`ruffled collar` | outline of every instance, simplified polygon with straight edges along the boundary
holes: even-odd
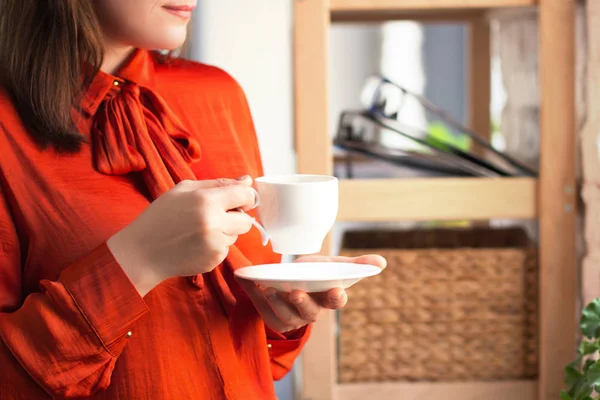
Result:
[[[107,95],[117,93],[120,85],[127,81],[147,88],[153,90],[156,88],[155,75],[155,62],[154,57],[151,52],[141,49],[135,49],[131,56],[115,74],[109,74],[99,70],[89,85],[82,100],[82,111],[91,116],[95,114],[98,108]]]

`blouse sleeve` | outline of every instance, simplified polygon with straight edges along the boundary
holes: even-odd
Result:
[[[41,281],[40,291],[22,298],[21,253],[15,228],[4,197],[0,190],[0,364],[3,368],[1,382],[21,382],[29,376],[50,395],[68,398],[89,396],[107,387],[117,358],[122,352],[138,321],[148,310],[143,300],[106,245],[102,244],[73,264],[65,268],[56,281]]]
[[[270,346],[270,354],[272,374],[274,380],[280,380],[291,370],[295,361],[299,355],[309,337],[312,326],[309,324],[295,331],[282,334],[274,331],[266,327],[267,337],[267,342]]]

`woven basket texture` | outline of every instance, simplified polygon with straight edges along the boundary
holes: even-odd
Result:
[[[395,381],[473,381],[527,379],[536,377],[538,361],[537,346],[537,250],[521,229],[498,229],[476,228],[403,231],[351,231],[345,233],[340,254],[350,256],[372,253],[382,254],[388,261],[388,267],[382,274],[359,282],[348,290],[350,301],[338,315],[339,380],[343,383]]]

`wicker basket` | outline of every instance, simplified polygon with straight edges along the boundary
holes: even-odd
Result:
[[[381,231],[355,231],[344,234],[341,254],[349,256],[376,252],[387,258],[389,267],[379,276],[363,280],[348,290],[350,301],[344,310],[339,313],[339,379],[342,383],[386,381],[437,381],[496,380],[534,378],[537,372],[537,257],[536,248],[521,229],[478,229],[465,230]]]

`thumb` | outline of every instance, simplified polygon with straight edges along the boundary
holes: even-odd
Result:
[[[244,175],[234,180],[239,184],[244,184],[250,186],[252,185],[253,181],[252,177],[248,175]]]

